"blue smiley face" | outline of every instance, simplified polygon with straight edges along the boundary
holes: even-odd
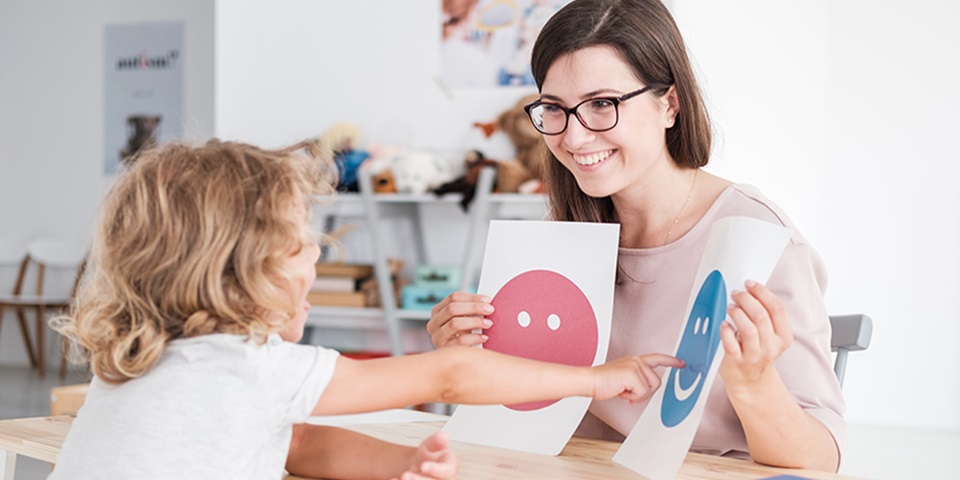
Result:
[[[676,355],[687,364],[681,369],[671,368],[665,388],[661,410],[661,420],[666,427],[676,426],[688,416],[698,399],[720,341],[720,323],[724,320],[727,294],[723,278],[719,271],[714,270],[705,279],[696,297],[683,333]]]

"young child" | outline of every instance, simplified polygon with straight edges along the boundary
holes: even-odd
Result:
[[[309,142],[271,151],[248,145],[213,140],[201,147],[173,144],[143,153],[115,182],[101,206],[89,273],[69,315],[58,320],[57,329],[81,347],[95,374],[86,400],[64,444],[50,479],[208,478],[280,478],[285,470],[296,475],[330,478],[455,478],[458,464],[443,434],[432,435],[417,448],[394,445],[344,429],[301,425],[309,416],[364,412],[434,401],[456,403],[513,403],[572,396],[643,401],[660,385],[655,366],[683,366],[677,358],[661,355],[628,357],[590,369],[548,364],[466,347],[447,348],[423,354],[363,361],[350,360],[322,347],[298,344],[309,308],[306,295],[314,279],[319,247],[309,225],[310,205],[319,194],[332,194],[331,164],[310,154]]]

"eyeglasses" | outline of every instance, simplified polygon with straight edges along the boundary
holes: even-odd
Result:
[[[544,135],[557,135],[563,133],[567,128],[569,117],[572,113],[586,129],[595,132],[603,132],[613,129],[618,124],[619,116],[618,107],[620,103],[639,95],[651,89],[651,85],[618,97],[598,97],[587,99],[571,108],[566,108],[558,104],[539,100],[525,106],[524,110],[528,115],[535,128]],[[582,111],[577,111],[585,104],[586,108]]]

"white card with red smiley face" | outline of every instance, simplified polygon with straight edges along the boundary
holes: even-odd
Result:
[[[489,317],[495,324],[484,332],[489,338],[483,348],[542,361],[583,366],[595,365],[605,362],[609,339],[620,225],[546,221],[492,221],[489,229],[478,292],[491,297],[496,311]],[[460,405],[444,428],[453,440],[552,455],[560,452],[574,432],[590,404],[591,399],[582,397],[567,398],[517,404],[485,406]]]
[[[612,459],[651,480],[662,480],[676,478],[699,426],[710,389],[724,355],[723,347],[720,342],[720,326],[726,318],[726,306],[731,303],[730,291],[744,290],[747,279],[765,283],[772,272],[791,236],[791,231],[781,226],[753,218],[734,216],[718,220],[712,226],[689,300],[683,325],[674,355],[686,362],[684,368],[670,368],[665,372],[659,389],[654,394],[637,422]]]

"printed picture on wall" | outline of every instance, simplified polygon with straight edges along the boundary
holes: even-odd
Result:
[[[182,138],[183,98],[183,23],[151,23],[139,24],[107,25],[105,29],[104,56],[104,174],[113,174],[124,164],[134,159],[139,151],[167,141]]]
[[[448,88],[515,86],[533,85],[534,81],[530,72],[530,57],[534,42],[542,27],[551,16],[572,0],[442,0],[442,34],[440,58],[440,78]]]

